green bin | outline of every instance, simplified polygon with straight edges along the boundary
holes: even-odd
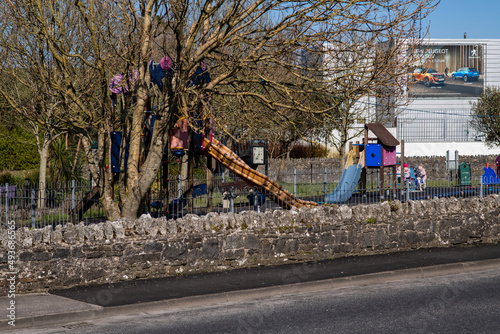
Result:
[[[459,179],[460,185],[471,185],[471,172],[470,165],[466,163],[463,163],[459,165]]]

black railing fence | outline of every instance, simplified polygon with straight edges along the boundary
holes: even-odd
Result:
[[[279,183],[283,190],[297,198],[314,202],[320,205],[353,205],[378,203],[384,201],[395,201],[422,200],[440,197],[483,197],[500,191],[500,181],[496,175],[483,176],[481,171],[473,171],[465,178],[455,174],[446,174],[439,178],[426,180],[425,184],[420,184],[414,180],[407,182],[393,182],[393,174],[386,172],[383,185],[380,180],[379,169],[366,169],[366,176],[340,185],[339,170],[326,168],[320,171],[294,171],[292,175],[285,175]],[[42,191],[38,184],[0,184],[0,226],[4,227],[13,220],[18,227],[37,228],[83,222],[87,224],[105,221],[106,217],[96,188],[88,181],[71,181],[66,183],[54,184],[47,183]],[[173,176],[168,183],[168,190],[161,187],[162,181],[158,179],[151,188],[150,193],[142,207],[143,213],[156,217],[177,218],[189,213],[203,215],[209,212],[240,212],[246,210],[260,211],[281,209],[288,206],[268,193],[262,188],[250,186],[240,179],[227,173],[213,175],[213,188],[207,187],[206,178],[195,178],[192,196],[188,190],[188,181]]]

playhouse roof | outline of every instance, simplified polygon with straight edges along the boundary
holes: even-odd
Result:
[[[365,124],[365,128],[373,132],[373,133],[382,144],[386,146],[396,146],[400,144],[400,143],[385,127],[385,126],[380,123],[367,123],[369,124]]]

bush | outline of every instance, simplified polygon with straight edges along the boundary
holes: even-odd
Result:
[[[299,144],[295,144],[292,149],[290,153],[290,158],[324,158],[328,157],[328,152],[327,148],[323,145],[317,144],[305,144],[301,143]]]
[[[7,127],[0,127],[0,170],[25,170],[37,168],[39,163],[39,156],[33,135],[29,132],[24,130],[19,127],[5,128]]]
[[[1,172],[0,175],[0,185],[3,185],[7,183],[12,184],[22,184],[24,183],[26,178],[30,179],[31,183],[38,183],[39,178],[38,177],[38,170],[34,170],[36,171],[28,171],[6,172]]]

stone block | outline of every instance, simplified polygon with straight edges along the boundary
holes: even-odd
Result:
[[[144,252],[147,253],[161,253],[161,252],[163,249],[163,244],[158,242],[148,242],[144,247]]]
[[[107,273],[106,272],[104,269],[100,268],[95,268],[89,267],[91,268],[86,268],[82,273],[82,277],[85,281],[90,282],[94,281],[102,277],[105,277]]]
[[[68,244],[73,244],[75,243],[76,235],[77,235],[76,230],[73,224],[71,223],[67,223],[62,230],[62,236],[63,240],[62,241]]]
[[[124,239],[125,237],[125,229],[122,223],[120,222],[112,222],[111,224],[113,228],[113,233],[115,238],[118,239]]]
[[[200,257],[200,258],[207,259],[217,259],[219,256],[220,252],[219,245],[220,247],[219,240],[216,238],[208,238],[203,241],[202,246]]]
[[[261,250],[262,248],[262,244],[260,239],[257,235],[253,234],[246,234],[244,237],[244,247],[245,249],[256,250]]]
[[[413,247],[417,246],[418,240],[419,242],[418,234],[414,231],[406,231],[405,236],[408,243]]]
[[[35,261],[48,261],[52,258],[52,254],[46,251],[37,251],[33,252],[33,254],[34,258],[32,259]]]
[[[51,238],[51,243],[58,244],[62,243],[62,227],[61,225],[57,225],[52,233]]]
[[[34,261],[35,257],[33,253],[34,252],[28,251],[24,251],[19,254],[19,260],[22,261]]]
[[[243,240],[243,236],[241,232],[237,232],[229,235],[226,238],[224,246],[225,249],[236,249],[243,248],[244,246]]]
[[[381,229],[377,229],[374,234],[373,237],[373,246],[375,247],[384,248],[387,240],[387,238],[385,230]]]
[[[185,263],[187,259],[187,255],[188,249],[187,245],[183,242],[170,242],[166,244],[165,245],[164,249],[161,255],[161,259],[162,261],[173,262],[180,262]]]
[[[113,240],[114,238],[113,226],[111,222],[107,222],[103,223],[102,227],[104,235],[104,238],[107,240]]]
[[[53,253],[53,258],[69,258],[71,254],[71,249],[69,248],[56,248]]]
[[[123,259],[125,264],[141,267],[144,265],[149,261],[150,262],[158,262],[160,261],[162,257],[160,253],[148,253],[146,254],[137,254],[129,256],[125,256]]]

